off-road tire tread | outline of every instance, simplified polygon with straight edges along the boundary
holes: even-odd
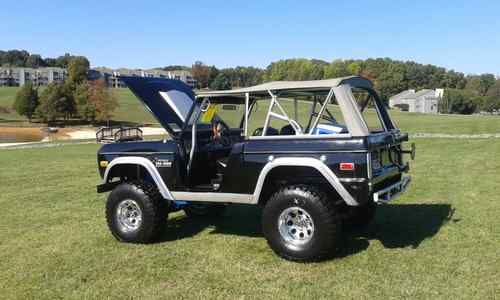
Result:
[[[322,206],[321,212],[318,218],[324,220],[323,233],[321,237],[322,241],[321,249],[313,256],[301,257],[290,255],[284,251],[280,251],[279,248],[274,247],[266,237],[269,245],[275,252],[279,256],[288,260],[300,262],[320,261],[333,255],[334,254],[340,240],[342,229],[342,222],[335,203],[328,198],[326,193],[321,190],[321,188],[313,185],[292,185],[283,187],[272,195],[266,205],[272,205],[278,201],[280,201],[280,197],[284,196],[291,192],[296,192],[298,189],[301,193],[308,194],[309,201],[317,202],[316,204]],[[264,209],[262,220],[263,222],[263,229],[268,218],[266,218],[266,209]]]
[[[139,243],[150,243],[155,241],[165,229],[168,216],[168,209],[167,200],[163,199],[157,187],[154,185],[144,181],[136,180],[123,183],[132,187],[136,193],[145,195],[142,201],[142,206],[143,222],[146,220],[145,216],[151,216],[150,222],[143,223],[143,228],[135,239],[125,239],[119,235],[112,229],[114,225],[113,218],[114,220],[114,207],[115,203],[108,201],[106,205],[106,217],[107,223],[114,237],[120,241],[124,242]]]

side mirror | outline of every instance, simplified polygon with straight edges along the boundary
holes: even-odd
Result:
[[[203,112],[206,112],[209,108],[211,103],[210,102],[209,98],[204,98],[204,99],[201,104],[200,106],[200,110]]]

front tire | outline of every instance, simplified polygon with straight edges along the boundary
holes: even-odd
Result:
[[[333,202],[329,201],[325,193],[313,186],[298,185],[285,187],[274,194],[266,204],[263,211],[262,224],[263,232],[270,247],[276,254],[286,259],[296,261],[308,261],[319,260],[333,254],[338,245],[342,223]]]
[[[157,188],[152,184],[141,181],[119,184],[109,195],[106,205],[106,217],[108,226],[113,236],[119,241],[133,243],[148,243],[154,241],[159,235],[165,227],[168,216],[167,203],[162,197]]]

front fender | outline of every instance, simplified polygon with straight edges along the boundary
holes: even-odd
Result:
[[[109,164],[106,169],[104,173],[103,180],[103,185],[109,184],[109,175],[114,167],[122,165],[135,165],[143,167],[149,174],[155,183],[163,198],[170,200],[174,200],[173,196],[164,182],[160,174],[154,164],[148,159],[143,157],[131,156],[121,157],[113,159]]]

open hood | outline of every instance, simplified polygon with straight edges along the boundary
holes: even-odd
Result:
[[[195,101],[195,95],[191,88],[182,81],[162,78],[134,77],[121,76],[120,78],[128,87],[143,103],[165,129],[172,135],[178,134],[188,120],[188,115]]]

